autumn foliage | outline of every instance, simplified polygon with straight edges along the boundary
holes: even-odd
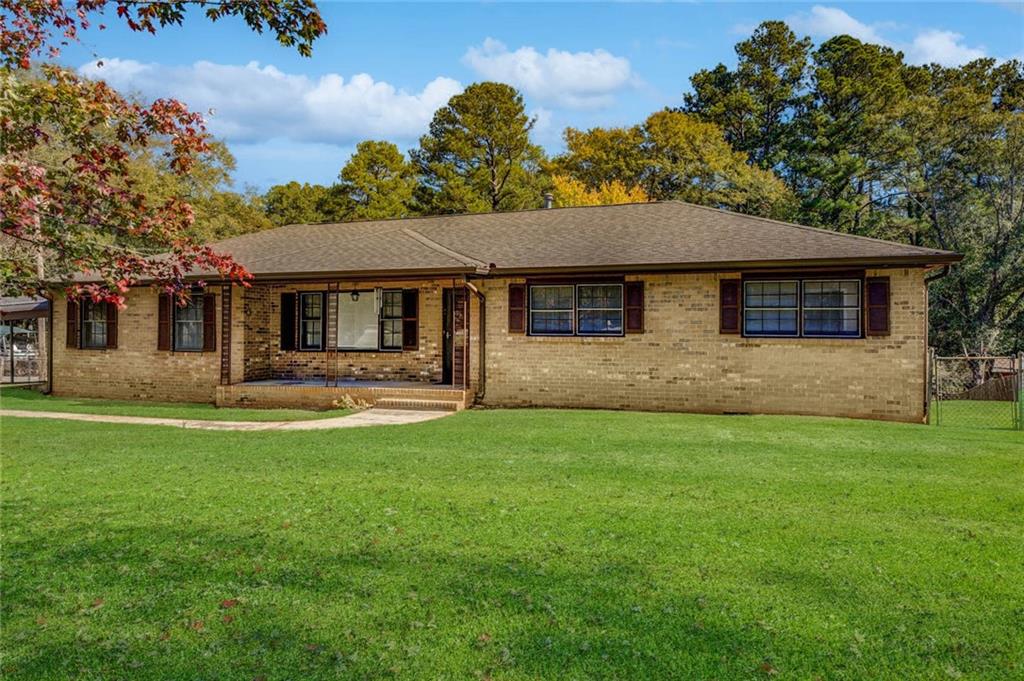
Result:
[[[147,281],[179,296],[186,295],[185,275],[199,273],[244,283],[251,277],[237,262],[188,236],[194,217],[191,205],[175,197],[153,201],[136,185],[128,169],[132,160],[158,142],[171,173],[186,176],[198,156],[209,150],[210,140],[201,116],[173,99],[159,99],[146,106],[125,98],[103,82],[88,80],[58,65],[33,63],[42,54],[52,58],[90,24],[90,15],[111,6],[131,30],[154,32],[160,27],[181,22],[189,5],[204,8],[206,16],[213,21],[227,15],[240,16],[256,31],[272,30],[280,43],[308,55],[312,41],[327,30],[311,0],[257,0],[237,2],[115,2],[88,0],[66,3],[59,0],[0,0],[0,224],[3,234],[4,257],[0,270],[4,292],[30,293],[60,282],[71,292],[123,305],[125,291],[132,285]]]

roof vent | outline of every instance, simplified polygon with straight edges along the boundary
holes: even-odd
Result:
[[[543,195],[543,209],[549,209],[553,208],[554,202],[554,195],[550,192],[545,192]]]

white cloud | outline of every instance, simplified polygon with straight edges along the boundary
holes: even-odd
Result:
[[[788,18],[787,23],[799,34],[805,33],[815,37],[829,37],[846,34],[865,42],[881,44],[887,44],[874,27],[858,21],[841,9],[816,5],[808,12],[800,12]]]
[[[78,69],[85,76],[103,79],[120,90],[138,92],[147,97],[171,96],[182,100],[194,110],[207,112],[208,127],[213,134],[237,142],[249,142],[279,137],[305,142],[347,144],[365,138],[413,139],[425,131],[434,112],[462,89],[461,83],[449,78],[439,77],[427,83],[419,93],[409,93],[383,81],[375,81],[369,74],[357,74],[348,79],[338,74],[327,74],[316,79],[282,72],[273,66],[251,62],[243,66],[200,61],[188,66],[169,66],[113,58],[90,62]]]
[[[816,5],[808,12],[800,12],[785,19],[798,34],[808,34],[820,40],[843,34],[852,36],[862,41],[888,46],[904,53],[906,60],[913,64],[937,63],[944,66],[957,66],[987,56],[983,46],[972,47],[964,43],[964,36],[956,32],[931,28],[919,30],[909,43],[887,38],[881,32],[899,27],[888,21],[868,25],[858,20],[839,8]]]
[[[527,45],[512,52],[500,41],[488,37],[480,47],[469,47],[462,61],[484,78],[507,83],[516,87],[537,100],[571,108],[599,108],[613,104],[613,93],[636,83],[629,60],[599,49],[589,52],[572,52],[550,49],[544,54]]]
[[[911,45],[905,49],[907,59],[912,63],[920,64],[935,63],[945,66],[956,66],[987,56],[983,47],[970,47],[962,43],[964,35],[951,31],[936,30],[932,29],[924,31],[915,36]]]

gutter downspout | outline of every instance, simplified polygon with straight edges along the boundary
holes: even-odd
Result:
[[[474,398],[475,402],[483,399],[486,389],[486,298],[482,292],[474,285],[469,281],[465,279],[464,283],[467,288],[478,297],[479,301],[480,317],[480,337],[478,345],[479,359],[480,384]]]
[[[932,381],[935,368],[931,360],[933,356],[929,344],[930,311],[928,287],[931,283],[943,278],[951,272],[951,265],[945,264],[938,271],[925,276],[926,318],[925,370],[924,393],[923,399],[924,403],[925,424],[930,424],[931,398]]]

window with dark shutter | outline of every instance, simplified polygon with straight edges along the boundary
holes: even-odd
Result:
[[[297,297],[295,293],[282,293],[280,298],[281,302],[280,311],[280,346],[281,350],[294,350],[296,346],[296,305]]]
[[[69,297],[67,300],[66,323],[66,347],[71,348],[80,348],[80,343],[79,321],[80,313],[78,301]]]
[[[418,289],[404,289],[402,292],[401,312],[402,316],[402,350],[414,350],[418,349]]]
[[[107,302],[106,307],[106,349],[116,349],[118,340],[118,309],[116,304]]]
[[[645,304],[644,281],[630,281],[625,283],[625,333],[644,333],[644,310]]]
[[[203,351],[216,351],[216,298],[215,294],[209,293],[203,295],[203,338],[202,347]]]
[[[865,300],[866,306],[866,335],[873,336],[884,336],[890,334],[890,277],[873,277],[865,280],[866,290]]]
[[[509,333],[526,333],[526,284],[510,284],[508,291],[508,329]]]
[[[740,306],[741,302],[740,291],[741,279],[722,279],[720,283],[720,334],[740,334]]]
[[[157,319],[158,323],[157,336],[157,341],[158,350],[171,351],[171,321],[172,307],[173,303],[169,294],[160,294],[158,298],[158,310]]]

